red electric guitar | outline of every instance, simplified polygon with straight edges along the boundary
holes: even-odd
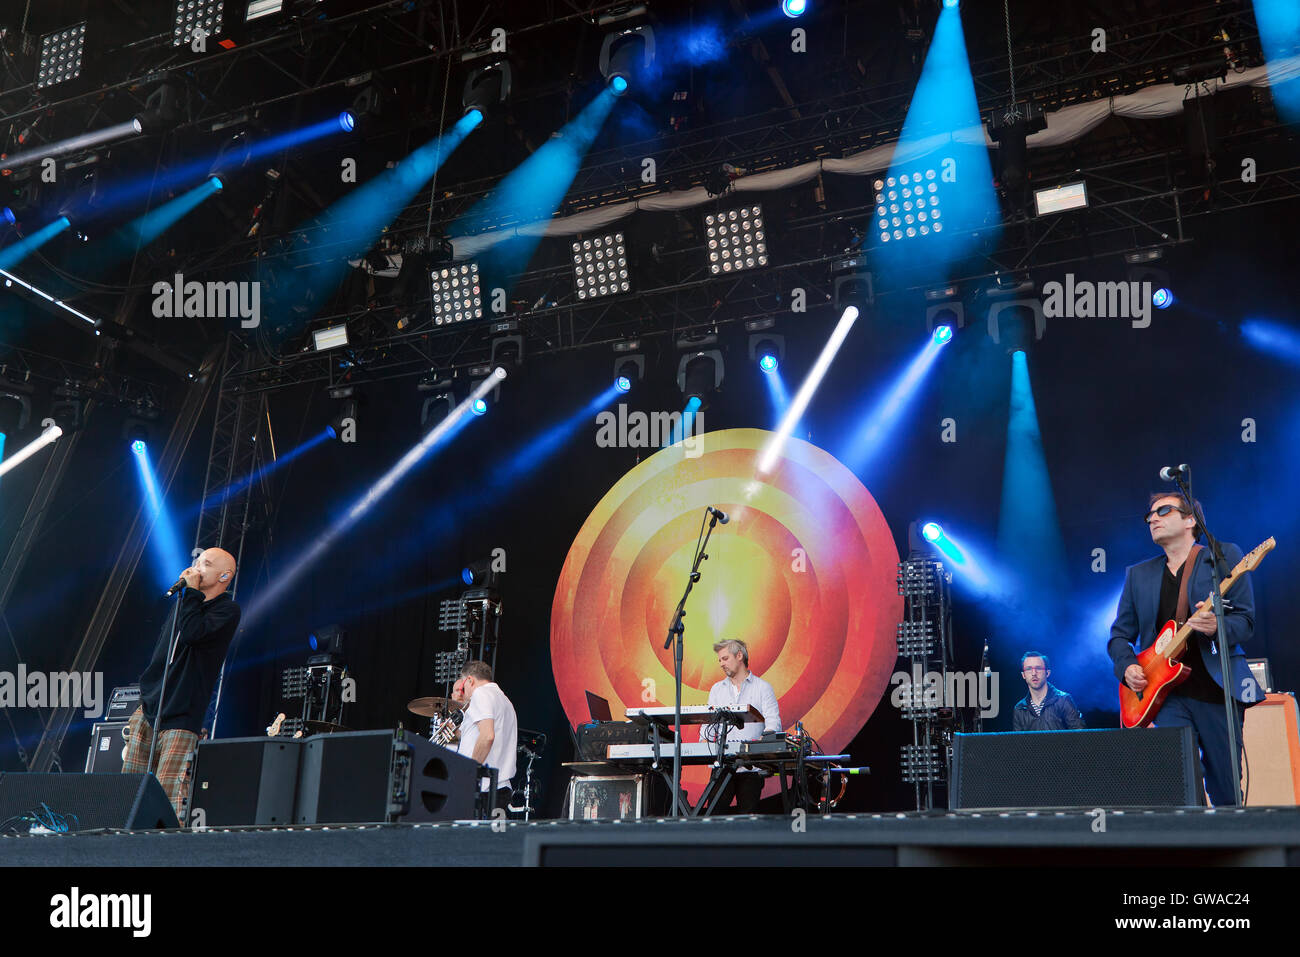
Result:
[[[1190,675],[1190,668],[1179,661],[1193,630],[1186,623],[1179,629],[1175,621],[1169,621],[1164,625],[1153,644],[1138,654],[1138,661],[1148,681],[1146,688],[1140,693],[1132,691],[1125,682],[1120,685],[1121,724],[1125,728],[1146,727],[1152,722],[1170,690],[1185,680]],[[1275,539],[1271,537],[1250,552],[1237,564],[1228,578],[1221,582],[1220,593],[1225,595],[1240,575],[1256,568],[1266,554],[1275,547]],[[1206,598],[1207,604],[1212,600],[1212,595]]]

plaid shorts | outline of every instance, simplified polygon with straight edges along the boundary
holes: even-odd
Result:
[[[153,771],[167,795],[181,824],[185,825],[185,807],[188,796],[190,761],[199,739],[196,733],[181,729],[165,730],[159,734],[152,767],[148,766],[150,748],[153,738],[153,730],[144,717],[142,707],[138,707],[129,720],[127,731],[127,748],[122,769],[122,773],[139,774]]]

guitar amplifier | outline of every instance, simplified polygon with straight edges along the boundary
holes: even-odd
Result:
[[[607,753],[607,747],[611,745],[644,744],[650,742],[647,726],[631,722],[612,722],[596,722],[580,725],[576,730],[576,740],[577,758],[581,761],[605,761]]]
[[[112,688],[105,717],[109,721],[127,721],[140,704],[141,693],[139,683],[130,685]]]
[[[1082,730],[954,735],[949,808],[1150,807],[1182,807],[1203,805],[1203,788],[1199,758],[1191,727],[1124,730]]]

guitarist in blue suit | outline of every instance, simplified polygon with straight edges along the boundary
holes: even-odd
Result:
[[[1134,653],[1152,644],[1166,621],[1187,622],[1194,632],[1181,659],[1192,671],[1185,681],[1171,689],[1153,722],[1158,727],[1192,726],[1201,750],[1206,790],[1215,807],[1233,804],[1234,795],[1215,613],[1206,598],[1212,593],[1211,551],[1196,543],[1202,532],[1187,501],[1178,493],[1153,493],[1145,519],[1154,543],[1163,549],[1163,555],[1129,567],[1107,649],[1117,678],[1135,692],[1142,692],[1148,683]],[[1225,594],[1225,634],[1230,645],[1231,698],[1247,708],[1264,697],[1249,669],[1242,647],[1254,634],[1254,598],[1249,576],[1243,575]],[[1224,556],[1231,567],[1241,560],[1242,552],[1235,544],[1221,542]],[[1234,706],[1237,740],[1242,741],[1243,711]]]

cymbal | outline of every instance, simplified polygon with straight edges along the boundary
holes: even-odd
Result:
[[[417,715],[428,717],[436,717],[441,714],[447,714],[454,711],[462,710],[461,705],[451,699],[443,697],[421,697],[408,702],[408,711]]]

